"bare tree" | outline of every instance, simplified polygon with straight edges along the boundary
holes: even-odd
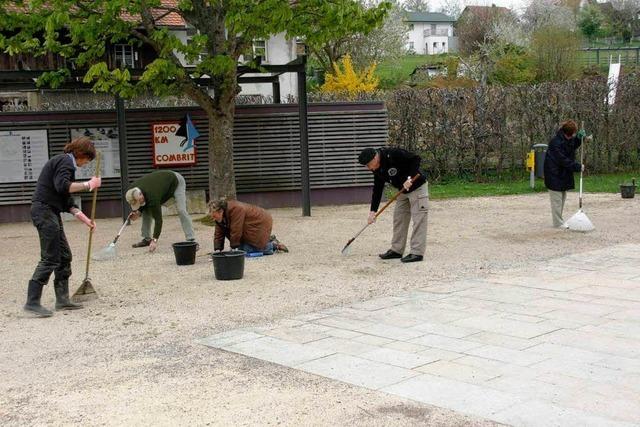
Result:
[[[443,0],[440,7],[439,7],[438,11],[454,18],[457,19],[459,18],[462,12],[463,8],[463,4],[461,0]]]
[[[407,32],[407,24],[404,22],[405,14],[398,2],[394,0],[390,2],[391,7],[381,27],[375,28],[367,34],[360,33],[354,36],[346,45],[346,51],[349,52],[356,67],[362,68],[367,66],[374,62],[378,63],[384,61],[396,59],[405,54],[406,50],[406,45],[408,37]],[[374,7],[378,4],[378,0],[362,0],[362,4],[366,9]]]
[[[427,0],[406,0],[404,3],[405,10],[412,12],[422,12],[424,13],[429,12],[430,8],[429,7],[429,1]]]
[[[576,16],[570,6],[559,0],[532,0],[526,9],[523,15],[523,20],[528,31],[535,31],[540,28],[547,27],[555,27],[575,30],[576,26]]]

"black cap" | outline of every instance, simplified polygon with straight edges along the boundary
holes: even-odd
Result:
[[[358,157],[358,162],[363,165],[367,165],[375,156],[377,152],[374,148],[365,148],[365,149],[361,151]]]

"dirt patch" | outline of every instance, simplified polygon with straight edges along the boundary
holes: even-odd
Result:
[[[139,223],[126,230],[118,243],[118,259],[92,263],[90,278],[101,298],[87,304],[84,310],[56,314],[50,319],[33,319],[22,312],[27,282],[37,262],[39,251],[36,230],[28,223],[0,225],[0,274],[4,282],[0,289],[0,414],[5,425],[77,423],[87,425],[137,424],[300,425],[423,425],[430,420],[445,425],[482,424],[486,422],[260,361],[198,345],[194,340],[226,330],[267,323],[292,316],[463,277],[481,276],[492,271],[542,262],[551,258],[637,240],[640,230],[639,199],[622,200],[619,195],[585,195],[586,211],[597,228],[594,233],[582,234],[552,229],[547,194],[523,196],[432,201],[429,221],[428,247],[424,262],[405,265],[396,260],[381,262],[376,255],[388,249],[391,232],[391,212],[386,212],[353,243],[350,256],[340,255],[343,245],[363,226],[369,208],[363,206],[313,208],[313,217],[301,218],[299,209],[273,210],[275,234],[292,252],[246,260],[245,278],[241,281],[219,282],[214,279],[212,265],[202,256],[194,266],[176,266],[170,243],[184,240],[177,217],[168,217],[155,255],[130,246],[139,239]],[[64,224],[74,254],[72,286],[74,290],[83,279],[87,235],[85,226],[72,222]],[[94,242],[96,250],[107,245],[120,226],[118,219],[100,220]],[[196,230],[203,252],[212,250],[212,228],[196,223]],[[53,288],[46,287],[42,303],[49,308],[54,305]],[[568,216],[578,207],[574,194],[568,200]]]

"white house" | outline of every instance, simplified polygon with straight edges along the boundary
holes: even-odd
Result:
[[[254,40],[252,47],[254,56],[262,56],[262,64],[275,64],[279,65],[288,63],[297,58],[297,48],[295,40],[289,40],[285,37],[284,33],[280,33],[265,40]],[[283,101],[290,96],[297,97],[297,76],[293,73],[283,73],[278,76],[280,87],[280,96]],[[261,95],[267,97],[273,96],[273,86],[269,83],[244,83],[240,84],[241,90],[240,95]],[[169,26],[169,30],[184,43],[188,43],[188,41],[194,34],[193,30],[187,27],[182,20],[181,24]],[[193,65],[188,63],[182,54],[175,52],[181,63],[186,66]],[[261,74],[244,74],[243,77],[258,76],[268,76],[268,74]],[[244,62],[244,58],[240,57],[240,62]]]
[[[405,21],[408,26],[408,35],[407,50],[419,54],[435,54],[448,53],[457,50],[457,39],[454,35],[454,27],[455,19],[442,13],[406,12],[406,16]]]

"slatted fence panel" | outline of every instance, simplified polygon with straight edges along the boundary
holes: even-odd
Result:
[[[311,189],[359,186],[371,184],[371,174],[357,162],[357,155],[364,147],[379,147],[386,143],[388,135],[387,113],[382,104],[364,104],[310,106],[308,118]],[[285,105],[281,106],[254,106],[250,109],[238,108],[234,130],[234,166],[238,193],[292,190],[301,189],[298,115],[296,106]],[[197,145],[197,164],[193,166],[176,168],[185,178],[189,189],[208,189],[208,123],[202,111],[176,108],[152,110],[128,110],[126,116],[126,130],[129,177],[132,181],[153,170],[151,122],[178,121],[189,111],[200,134]],[[73,128],[116,127],[114,112],[70,112],[66,113],[0,113],[0,130],[47,129],[50,157],[61,153]],[[29,203],[36,182],[17,183],[0,183],[0,205],[13,205]],[[120,178],[104,178],[98,199],[120,199]],[[89,201],[87,194],[82,194],[83,199]]]

